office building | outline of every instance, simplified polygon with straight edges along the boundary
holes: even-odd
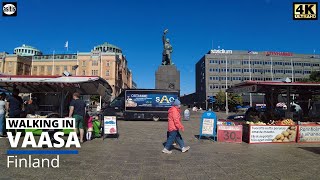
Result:
[[[310,54],[299,54],[284,52],[274,52],[264,51],[260,52],[252,51],[226,50],[218,50],[214,49],[205,54],[196,64],[196,92],[197,100],[202,103],[206,102],[208,96],[215,96],[220,91],[225,92],[226,88],[230,88],[232,85],[246,81],[252,80],[255,81],[270,81],[289,77],[295,82],[300,81],[305,78],[309,78],[310,72],[320,70],[320,58],[318,55]]]

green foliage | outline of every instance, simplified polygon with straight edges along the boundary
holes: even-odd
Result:
[[[242,96],[241,96],[237,94],[232,93],[228,93],[228,106],[229,110],[233,110],[237,105],[241,105],[243,101]],[[226,97],[225,92],[219,91],[216,96],[216,107],[217,105],[219,109],[225,109]]]
[[[91,102],[92,101],[99,102],[100,100],[100,96],[98,95],[94,95],[90,97]]]
[[[310,78],[306,78],[301,81],[304,82],[320,82],[320,71],[313,71],[313,73],[312,71],[309,77]]]
[[[304,79],[302,82],[320,82],[320,71],[312,71],[309,77],[309,78]],[[320,101],[320,96],[318,95],[314,95],[316,96],[312,96],[313,101]]]

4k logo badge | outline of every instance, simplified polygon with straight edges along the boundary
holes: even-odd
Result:
[[[294,2],[293,5],[293,20],[317,20],[318,18],[318,2]]]
[[[5,16],[17,16],[17,2],[3,2],[2,5],[2,13],[3,11],[2,15]]]

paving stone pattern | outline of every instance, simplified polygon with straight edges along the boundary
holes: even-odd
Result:
[[[82,145],[78,155],[60,155],[60,168],[52,169],[6,168],[6,150],[9,148],[8,139],[0,139],[0,179],[44,179],[48,180],[53,179],[131,179],[159,180],[166,179],[194,179],[198,180],[213,179],[243,179],[247,180],[254,179],[299,179],[312,180],[320,179],[319,171],[320,167],[320,149],[319,144],[247,144],[248,143],[237,144],[219,143],[208,140],[199,140],[194,137],[199,134],[199,113],[192,113],[191,120],[183,122],[185,126],[186,131],[182,133],[186,144],[192,147],[188,153],[182,153],[177,146],[171,155],[161,153],[166,137],[167,122],[137,121],[119,121],[119,139],[95,139]],[[218,113],[218,117],[224,118],[223,114]]]

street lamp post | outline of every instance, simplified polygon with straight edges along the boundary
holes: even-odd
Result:
[[[251,63],[250,54],[249,52],[249,78],[251,82],[252,80],[251,67]],[[250,107],[252,107],[252,95],[251,91],[249,95],[250,97]]]

